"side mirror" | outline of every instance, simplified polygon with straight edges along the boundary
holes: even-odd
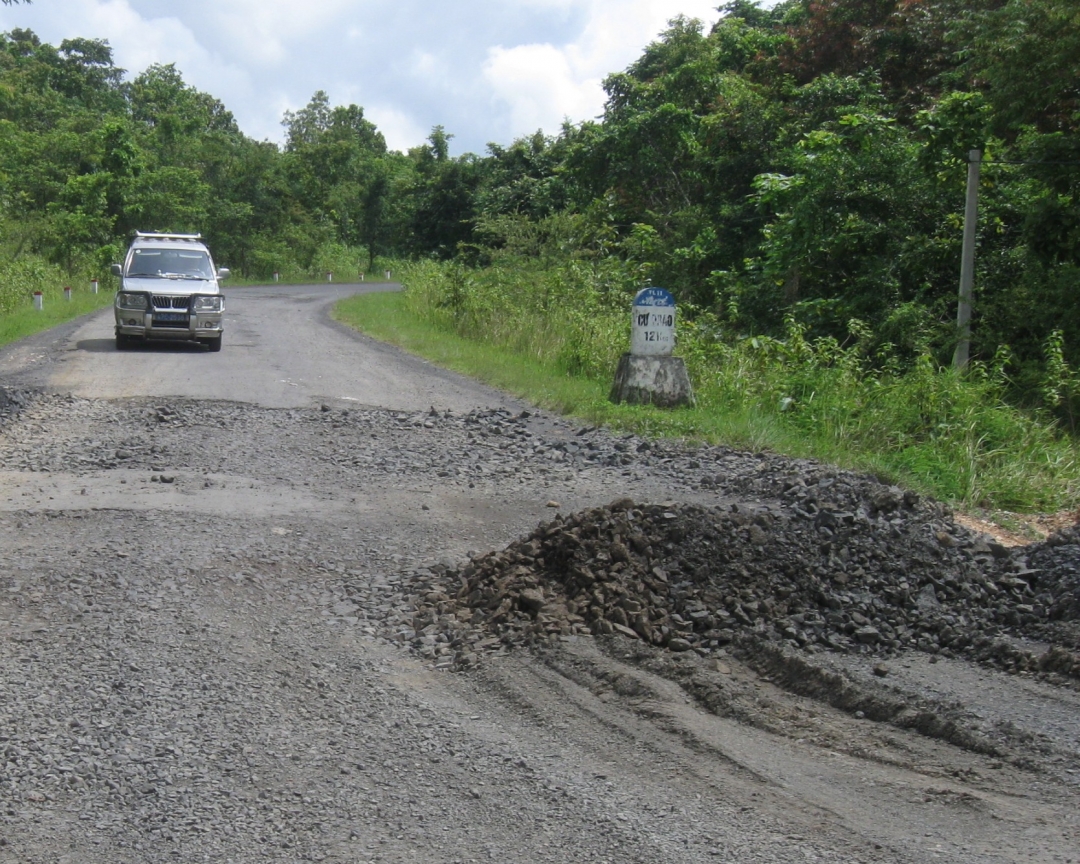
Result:
[[[217,279],[223,279],[227,278],[230,274],[230,270],[227,268],[219,268],[217,271]]]
[[[110,270],[113,276],[122,277],[122,265],[115,263],[110,265]]]

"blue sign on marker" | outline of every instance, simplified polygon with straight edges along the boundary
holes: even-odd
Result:
[[[633,301],[631,339],[631,354],[637,356],[665,356],[671,354],[675,344],[675,325],[676,311],[674,297],[663,288],[651,287],[638,292]]]
[[[634,306],[651,307],[675,307],[675,302],[674,297],[671,293],[664,289],[656,287],[651,287],[642,290],[636,295],[633,304]]]

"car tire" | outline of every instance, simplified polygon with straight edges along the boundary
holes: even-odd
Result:
[[[222,337],[219,336],[214,338],[210,339],[205,342],[210,352],[220,352],[222,345]]]

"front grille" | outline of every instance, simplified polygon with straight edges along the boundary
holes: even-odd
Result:
[[[161,296],[155,295],[152,299],[154,308],[159,309],[189,309],[191,298],[186,296]]]
[[[187,330],[189,328],[189,324],[187,320],[179,321],[163,321],[155,319],[152,326],[156,329],[161,328],[175,328]]]

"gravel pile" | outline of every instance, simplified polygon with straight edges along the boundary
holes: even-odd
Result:
[[[174,515],[167,520],[118,510],[80,513],[0,513],[0,537],[7,539],[0,576],[0,862],[130,862],[467,861],[481,848],[487,861],[544,861],[546,834],[518,837],[519,820],[552,820],[551,842],[576,848],[576,860],[604,862],[613,842],[669,850],[632,860],[659,861],[678,856],[681,837],[652,839],[667,827],[595,823],[629,806],[596,781],[580,780],[548,791],[549,769],[520,742],[494,743],[475,733],[475,711],[461,704],[428,701],[422,688],[404,686],[369,624],[408,614],[407,575],[388,569],[395,562],[367,545],[370,536],[333,525],[299,524],[283,533],[279,522]]]
[[[1075,640],[1080,622],[1080,525],[1075,525],[1053,534],[1044,542],[1025,549],[1026,561],[1035,577],[1036,583],[1050,596],[1056,598],[1051,614],[1052,618],[1073,624],[1072,633]]]
[[[1075,694],[1024,679],[1002,692],[1018,710],[975,719],[940,709],[947,695],[874,695],[835,674],[818,676],[820,692],[794,697],[780,677],[718,654],[722,645],[765,647],[796,671],[859,667],[876,687],[903,683],[906,657],[884,681],[872,673],[878,657],[920,647],[937,655],[995,651],[1014,668],[1039,663],[1008,637],[1034,634],[1059,646],[1043,664],[1074,673],[1078,539],[1065,534],[1022,558],[955,527],[944,509],[868,480],[808,462],[718,448],[658,444],[523,411],[395,412],[342,404],[286,409],[173,398],[102,400],[0,389],[0,518],[0,862],[342,861],[748,861],[922,861],[931,853],[980,863],[990,847],[1004,860],[1067,859],[1076,799],[1037,780],[989,777],[971,761],[857,720],[888,720],[907,709],[963,730],[1005,727],[1069,782],[1075,765]],[[461,676],[437,675],[396,648],[406,644],[439,667],[464,667],[488,652],[562,639],[582,641],[561,652],[520,653]],[[748,726],[749,735],[714,740],[686,709],[685,695]],[[763,769],[789,749],[761,730],[822,749],[820,760]],[[592,651],[592,633],[625,652]],[[965,684],[988,691],[978,669]],[[935,786],[920,804],[921,777]],[[1028,685],[1053,692],[1034,702]],[[897,783],[896,765],[916,771]]]
[[[540,415],[494,408],[461,414],[431,411],[414,414],[328,406],[299,410],[263,409],[236,403],[181,400],[105,402],[0,388],[0,427],[7,427],[0,469],[46,473],[146,469],[148,480],[176,477],[177,486],[211,486],[233,472],[304,490],[434,485],[438,488],[550,495],[553,503],[591,476],[617,494],[620,487],[641,497],[678,494],[683,503],[635,505],[629,499],[556,519],[503,549],[461,565],[450,558],[424,566],[408,553],[398,566],[407,612],[344,586],[334,603],[357,607],[352,617],[444,666],[470,663],[482,652],[574,635],[616,633],[677,650],[710,651],[747,632],[804,649],[883,654],[910,649],[985,657],[1014,670],[1047,667],[1076,675],[1072,653],[1080,643],[1080,536],[1070,531],[1017,553],[957,526],[943,507],[868,478],[810,462],[716,447],[688,448],[574,426]],[[1018,634],[1065,648],[1037,658],[1008,639]],[[186,476],[191,471],[209,472],[205,481]]]
[[[6,420],[15,416],[35,398],[37,394],[33,391],[22,389],[0,387],[0,426]]]
[[[0,861],[256,861],[555,860],[568,847],[577,861],[712,861],[721,847],[730,860],[776,862],[822,854],[817,841],[792,843],[744,806],[689,797],[676,814],[644,781],[624,781],[599,753],[611,731],[584,754],[532,743],[531,718],[496,734],[485,710],[429,690],[430,679],[407,680],[378,634],[411,629],[415,586],[448,564],[420,565],[441,551],[438,532],[421,533],[408,523],[389,536],[367,519],[260,518],[103,509],[47,510],[0,512],[0,631],[0,830]],[[94,404],[58,401],[53,407],[106,452],[118,439],[139,437],[128,427],[98,425],[111,415]],[[233,410],[175,405],[180,420],[158,421],[169,459],[188,459],[173,426],[185,421],[187,436],[238,434],[204,422]],[[39,427],[39,443],[21,446],[22,428],[5,439],[4,456],[16,461],[26,454],[52,465],[53,436],[68,434],[52,414],[31,409],[23,418]],[[328,453],[316,437],[310,459],[293,470],[317,469]],[[133,443],[132,460],[167,458]],[[315,425],[327,411],[298,414],[299,423]],[[230,465],[255,445],[237,440]],[[259,417],[252,417],[245,432],[259,432]],[[146,409],[121,405],[120,417]],[[416,438],[415,459],[423,455],[423,438]],[[700,789],[687,777],[680,788]],[[464,676],[453,687],[472,688]],[[729,817],[742,833],[725,829]]]
[[[824,472],[789,477],[776,504],[710,507],[688,504],[636,504],[629,498],[547,523],[503,550],[474,559],[465,567],[417,580],[417,610],[412,638],[415,649],[446,664],[475,662],[478,652],[583,635],[618,634],[678,651],[706,653],[749,634],[802,649],[891,655],[909,648],[947,656],[973,656],[1015,670],[1044,670],[1080,678],[1077,631],[1080,608],[1080,533],[1074,529],[1020,554],[955,525],[941,506],[852,474]],[[1054,642],[1052,651],[1040,655],[1016,646],[1014,636]]]

